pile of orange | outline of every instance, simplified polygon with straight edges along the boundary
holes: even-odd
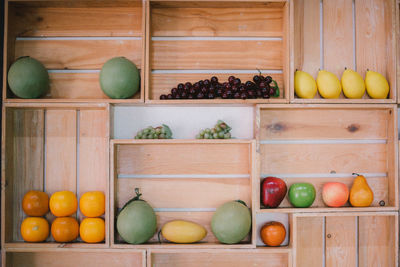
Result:
[[[28,242],[43,242],[49,237],[49,224],[43,216],[47,214],[50,208],[51,213],[56,217],[51,225],[51,234],[55,241],[64,243],[74,241],[80,233],[81,237],[84,242],[92,243],[103,242],[105,235],[105,227],[104,220],[98,217],[104,214],[105,210],[105,197],[103,193],[97,191],[84,193],[80,200],[80,209],[83,215],[90,218],[83,219],[80,226],[75,218],[70,216],[77,212],[78,202],[74,193],[69,191],[60,191],[55,193],[49,198],[45,192],[37,191],[30,191],[25,194],[22,203],[22,207],[25,213],[29,216],[21,223],[21,234],[24,240]]]

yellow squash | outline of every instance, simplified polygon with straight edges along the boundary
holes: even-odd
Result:
[[[358,175],[355,179],[351,188],[350,193],[350,204],[355,207],[367,207],[371,205],[373,201],[374,196],[372,191],[367,182],[367,181],[364,176],[356,174]]]
[[[202,226],[196,223],[182,220],[175,220],[167,223],[162,227],[161,232],[163,237],[169,241],[175,243],[194,243],[199,241],[203,239],[207,234],[207,230]]]

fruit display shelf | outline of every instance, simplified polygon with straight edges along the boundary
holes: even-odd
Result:
[[[390,91],[387,99],[371,99],[366,92],[361,99],[348,99],[342,93],[338,99],[323,99],[318,92],[313,99],[302,99],[295,95],[293,83],[290,89],[290,103],[396,103],[397,99],[396,72],[396,23],[396,0],[342,1],[330,0],[326,1],[312,0],[303,0],[301,1],[291,1],[292,14],[290,27],[293,33],[291,57],[291,81],[293,81],[295,70],[301,70],[307,72],[316,79],[319,70],[326,70],[332,72],[340,79],[345,68],[356,70],[364,79],[367,69],[381,73],[389,81]]]

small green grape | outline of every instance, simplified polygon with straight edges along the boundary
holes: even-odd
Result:
[[[219,134],[218,133],[214,133],[213,136],[214,139],[218,139]]]
[[[224,136],[225,139],[230,139],[231,138],[231,134],[228,132],[229,133],[225,133]]]
[[[204,136],[205,139],[209,139],[210,135],[209,133],[205,133]]]
[[[205,131],[205,133],[209,134],[210,132],[211,134],[211,130],[208,128],[206,128]]]
[[[223,139],[224,139],[224,135],[225,135],[223,131],[220,131],[218,134],[218,138]]]

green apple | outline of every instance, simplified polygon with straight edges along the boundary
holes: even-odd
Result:
[[[289,193],[289,200],[294,207],[299,208],[306,208],[310,207],[313,203],[315,199],[316,195],[316,193],[315,189],[313,185],[309,183],[295,183],[290,186]]]

